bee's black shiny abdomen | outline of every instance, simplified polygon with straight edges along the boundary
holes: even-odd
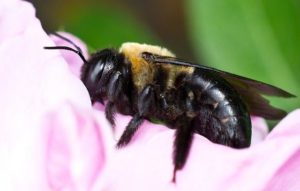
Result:
[[[153,102],[154,107],[150,113],[149,111],[147,118],[157,118],[167,123],[169,127],[177,129],[182,124],[186,125],[189,130],[204,136],[213,142],[237,148],[243,148],[250,145],[251,129],[251,123],[248,111],[240,96],[230,84],[224,79],[209,72],[202,72],[196,69],[192,74],[186,74],[178,75],[173,88],[166,88],[154,91],[156,92],[155,102]],[[160,83],[164,83],[162,80]]]
[[[250,145],[251,137],[251,123],[249,114],[246,107],[238,93],[227,81],[220,77],[215,75],[214,73],[202,72],[196,69],[190,80],[186,84],[191,87],[195,95],[196,100],[194,101],[195,111],[198,111],[193,123],[196,132],[206,137],[214,142],[230,146],[236,148],[242,148]]]

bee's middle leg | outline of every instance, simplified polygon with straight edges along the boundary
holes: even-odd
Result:
[[[133,117],[125,129],[125,130],[122,135],[117,144],[117,147],[121,147],[127,145],[130,141],[132,138],[134,134],[138,129],[141,124],[144,120],[144,116],[145,117],[153,112],[154,112],[155,96],[153,87],[151,85],[147,85],[142,91],[139,95],[138,98],[137,109],[138,111]]]

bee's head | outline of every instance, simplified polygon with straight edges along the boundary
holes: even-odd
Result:
[[[69,39],[55,32],[54,35],[64,40],[74,46],[76,48],[72,48],[67,46],[49,46],[43,48],[48,49],[61,49],[70,51],[74,52],[79,55],[84,63],[81,70],[81,79],[88,91],[90,95],[92,102],[98,101],[103,103],[103,100],[107,98],[107,91],[109,86],[114,86],[113,82],[110,83],[111,76],[116,75],[122,74],[122,79],[127,79],[129,75],[129,71],[128,64],[123,64],[125,59],[123,54],[120,54],[117,50],[113,49],[105,49],[95,53],[91,55],[91,56],[87,61],[84,56],[81,49],[73,42]],[[123,80],[126,82],[127,80]]]
[[[89,93],[91,98],[92,102],[99,101],[103,103],[103,99],[105,99],[107,95],[106,93],[107,91],[107,85],[108,87],[110,77],[114,71],[118,68],[119,63],[122,61],[120,55],[116,50],[112,49],[105,49],[91,55],[90,59],[83,65],[81,72],[81,79],[84,84],[88,90]]]

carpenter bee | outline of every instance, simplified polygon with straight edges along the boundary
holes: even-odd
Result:
[[[132,118],[116,145],[122,147],[128,144],[143,121],[155,118],[165,123],[168,128],[175,129],[175,136],[173,152],[173,160],[174,168],[172,181],[176,182],[176,172],[184,167],[192,143],[193,133],[197,133],[206,137],[212,142],[229,146],[235,148],[244,148],[249,146],[251,141],[251,126],[250,115],[260,116],[267,119],[280,119],[286,115],[285,111],[271,106],[268,101],[262,95],[285,97],[294,97],[293,95],[283,90],[268,84],[202,65],[194,64],[177,58],[169,50],[156,46],[134,43],[124,43],[119,50],[113,49],[105,49],[92,54],[87,61],[81,52],[80,48],[68,39],[58,34],[54,34],[72,44],[76,49],[64,46],[44,47],[48,49],[63,49],[72,51],[78,54],[84,62],[81,72],[81,79],[89,93],[92,103],[99,102],[105,105],[106,118],[114,126],[114,116],[116,112],[126,115],[131,115]]]

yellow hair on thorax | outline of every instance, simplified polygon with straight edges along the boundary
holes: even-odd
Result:
[[[170,64],[163,64],[158,67],[158,64],[149,63],[141,57],[141,53],[146,52],[162,56],[173,57],[176,56],[167,49],[157,46],[135,43],[131,42],[127,42],[122,44],[119,51],[124,54],[127,59],[131,62],[131,66],[133,82],[139,93],[146,85],[153,83],[154,78],[156,73],[159,68],[164,70],[167,72],[167,80],[165,85],[168,89],[173,87],[176,77],[181,73],[189,73],[189,74],[193,73],[194,69],[193,67],[177,66]]]
[[[141,53],[144,52],[148,52],[159,55],[166,56],[170,56],[174,57],[174,55],[170,51],[165,48],[160,47],[151,45],[135,43],[131,42],[126,42],[128,43],[123,43],[120,48],[119,51],[124,54],[127,59],[131,62],[132,66],[131,65],[133,81],[135,85],[138,89],[139,91],[143,89],[145,85],[146,85],[152,82],[155,74],[156,67],[152,64],[147,62],[141,57]]]

